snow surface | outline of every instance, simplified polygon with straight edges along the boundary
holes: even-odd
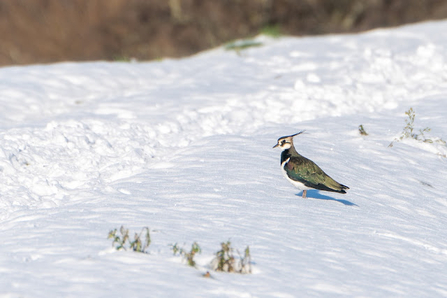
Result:
[[[184,59],[142,63],[73,63],[0,68],[0,297],[216,297],[447,297],[447,169],[446,146],[407,140],[388,146],[402,132],[406,111],[412,106],[416,113],[415,129],[432,128],[429,137],[447,139],[447,22],[441,21],[351,35],[273,39],[257,37],[264,45],[237,53],[220,48]],[[302,199],[299,192],[282,177],[279,166],[280,151],[271,149],[279,137],[303,130],[308,131],[294,139],[297,150],[320,165],[333,178],[351,188],[346,195],[308,190],[309,199]],[[230,274],[211,271],[209,264],[221,243],[229,239],[241,252],[248,244],[251,250],[253,274]],[[114,250],[107,236],[109,231],[122,225],[136,233],[146,226],[151,228],[152,242],[147,254]],[[197,256],[197,268],[188,267],[179,256],[173,256],[169,244],[178,243],[188,249],[195,240],[202,247],[202,254]],[[361,137],[357,129],[361,123],[370,135]],[[210,270],[212,278],[201,277]]]

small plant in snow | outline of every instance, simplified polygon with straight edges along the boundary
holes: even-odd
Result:
[[[368,134],[365,130],[363,126],[364,125],[359,125],[358,129],[360,134],[364,136],[367,136]]]
[[[118,250],[125,250],[130,249],[137,252],[141,252],[145,253],[151,242],[150,233],[148,227],[144,227],[139,234],[135,232],[133,242],[130,238],[129,234],[129,230],[121,226],[119,231],[119,235],[117,229],[112,230],[109,232],[108,239],[113,239],[112,245]],[[144,234],[144,240],[142,235]]]
[[[441,139],[437,139],[433,140],[428,138],[426,138],[425,133],[430,132],[431,129],[428,127],[421,129],[417,132],[414,128],[415,113],[413,109],[411,107],[409,110],[404,113],[408,116],[408,119],[405,119],[406,126],[404,128],[401,134],[401,136],[390,143],[389,147],[393,147],[393,142],[397,142],[401,141],[406,138],[411,138],[416,140],[420,142],[431,143],[437,142],[442,144],[445,145],[446,143],[445,141]]]
[[[196,263],[194,260],[194,258],[197,253],[201,253],[201,249],[197,242],[194,242],[191,247],[191,250],[188,252],[182,248],[178,246],[177,242],[173,245],[171,245],[171,249],[173,250],[173,254],[176,255],[178,253],[182,256],[189,266],[195,267]]]
[[[237,250],[236,251],[238,256],[235,258],[234,250],[231,246],[231,242],[228,241],[221,243],[221,249],[216,253],[216,257],[211,261],[211,266],[213,270],[218,271],[240,273],[251,273],[251,257],[249,248],[247,245],[243,258]]]

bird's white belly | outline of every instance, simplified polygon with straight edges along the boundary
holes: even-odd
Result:
[[[306,186],[302,183],[298,181],[292,180],[287,174],[287,173],[284,168],[286,163],[291,159],[289,157],[288,159],[284,161],[281,165],[281,170],[285,178],[297,188],[301,190],[306,190],[313,189]]]

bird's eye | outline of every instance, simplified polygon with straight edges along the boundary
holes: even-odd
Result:
[[[285,140],[284,139],[281,143],[281,147],[282,146],[285,144]]]

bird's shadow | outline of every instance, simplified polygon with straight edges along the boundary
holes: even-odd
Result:
[[[358,206],[358,205],[347,200],[344,200],[336,199],[332,197],[324,195],[322,195],[319,191],[315,190],[308,190],[307,193],[307,199],[315,199],[322,200],[335,201],[339,203],[343,204],[347,206]],[[295,195],[300,197],[302,196],[302,192],[299,193]]]

